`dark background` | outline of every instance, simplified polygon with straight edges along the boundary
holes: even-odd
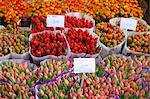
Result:
[[[144,13],[144,18],[150,26],[150,0],[139,0],[139,3]]]

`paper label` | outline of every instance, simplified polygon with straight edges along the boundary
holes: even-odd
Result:
[[[122,29],[136,30],[137,22],[137,20],[130,18],[121,18],[120,27]]]
[[[74,73],[95,73],[95,66],[96,68],[95,64],[96,66],[95,62],[95,58],[74,58]]]
[[[65,18],[64,15],[47,15],[47,21],[46,19],[47,27],[64,27],[64,22]]]

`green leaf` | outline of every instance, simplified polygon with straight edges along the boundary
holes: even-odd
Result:
[[[98,78],[99,77],[102,77],[104,73],[104,71],[103,70],[99,70],[97,73]]]
[[[46,82],[47,80],[46,76],[45,78],[44,76],[42,79],[43,82]]]
[[[119,95],[120,99],[125,99],[127,98],[123,95]]]
[[[84,96],[82,96],[82,99],[86,99],[86,97]]]
[[[98,90],[96,89],[93,90],[97,93],[95,94],[98,94]]]
[[[45,61],[42,65],[46,67],[47,65]]]
[[[63,60],[61,64],[65,64],[65,62]]]
[[[52,62],[52,59],[50,59],[49,62],[50,64],[54,64]]]
[[[47,54],[48,53],[44,52],[43,56],[46,56]]]
[[[129,97],[129,99],[140,99],[135,93],[134,95]]]
[[[48,77],[49,80],[53,78],[52,77],[50,74]]]
[[[49,99],[47,95],[43,97],[45,98],[43,99]]]
[[[150,28],[147,28],[148,31],[150,31]]]
[[[17,90],[18,94],[17,99],[22,99],[22,96],[20,92],[20,89]]]
[[[4,91],[1,92],[2,96],[6,96],[4,95]]]
[[[45,94],[46,92],[46,87],[44,86],[42,86],[42,89]]]
[[[29,98],[28,93],[26,90],[25,93],[26,98]]]
[[[120,82],[118,80],[117,82],[117,86],[120,86]]]
[[[58,92],[54,87],[54,94],[57,94],[58,96]]]
[[[58,85],[59,90],[62,90],[63,88],[63,86],[61,82],[59,86]]]
[[[44,68],[42,71],[43,75],[44,73]]]
[[[112,75],[108,76],[111,78],[112,78]]]
[[[35,75],[31,78],[31,82],[36,81],[36,76]]]
[[[41,37],[38,38],[40,42],[41,41],[44,39]]]
[[[32,28],[36,28],[36,25],[34,24],[32,24]]]
[[[12,82],[10,83],[15,83],[15,81],[13,81],[14,79],[10,77],[7,78]]]
[[[41,93],[37,95],[39,96],[37,97],[42,98],[42,94]]]
[[[138,81],[136,84],[138,88],[139,91],[140,88],[140,83]]]
[[[127,58],[126,62],[129,63],[130,62]]]
[[[70,86],[67,86],[65,91],[67,92],[72,88]]]
[[[56,72],[56,76],[58,76],[58,72]]]
[[[125,68],[125,72],[130,72],[131,68],[127,68],[129,67]]]
[[[19,74],[20,74],[19,70],[17,69],[16,68],[16,73]]]
[[[10,28],[10,32],[11,32],[15,29],[12,28]]]
[[[7,62],[10,70],[12,70],[12,63],[13,62],[9,61]]]
[[[100,14],[97,10],[95,14],[97,15],[95,16],[100,16]]]
[[[106,46],[107,46],[107,44],[104,38],[101,42],[102,43]]]
[[[63,99],[60,95],[59,98],[59,99]]]
[[[132,90],[130,90],[130,94],[132,94]]]
[[[77,92],[78,89],[75,85],[74,90],[74,92]]]
[[[0,63],[0,67],[2,67],[2,63]]]
[[[65,65],[63,68],[64,71],[67,71],[68,69],[67,65],[66,67]]]
[[[112,55],[110,57],[110,68],[114,67],[113,66],[113,62],[114,62]]]
[[[32,85],[31,79],[27,79],[27,83],[31,89]]]

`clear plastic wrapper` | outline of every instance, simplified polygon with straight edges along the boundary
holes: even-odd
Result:
[[[4,26],[0,25],[0,30],[6,28]]]
[[[53,80],[57,79],[56,80],[60,78],[67,73],[72,71],[73,66],[73,62],[68,60],[64,60],[52,59],[47,59],[45,60],[40,63],[41,65],[39,68],[39,81],[37,82],[42,83],[47,82],[49,80]]]
[[[102,48],[102,49],[101,53],[100,53],[102,57],[105,57],[110,54],[120,54],[122,50],[122,48],[124,44],[127,37],[126,32],[125,30],[122,30],[117,27],[114,26],[109,23],[101,23],[97,24],[97,26],[96,32],[99,36],[100,40],[100,45]]]
[[[8,54],[4,56],[0,56],[0,60],[6,60],[10,58],[11,57],[11,53],[10,49],[8,49],[9,53]],[[4,26],[0,25],[0,30],[6,28]],[[7,46],[6,44],[5,46]],[[3,34],[2,33],[2,35],[3,35]],[[1,44],[2,44],[2,43],[1,42]]]
[[[2,57],[0,57],[0,60],[6,60],[10,58],[11,58],[11,53]]]
[[[0,93],[1,93],[0,97],[3,98],[34,98],[34,87],[38,78],[38,69],[35,64],[31,64],[30,62],[25,60],[20,59],[18,60],[9,60],[1,61],[0,64],[0,71],[2,71],[2,76],[1,76],[5,81],[0,84],[0,86],[2,89]]]
[[[123,98],[142,98],[140,97],[144,98],[148,98],[148,88],[147,83],[145,83],[142,78],[143,72],[144,71],[146,70],[141,66],[137,66],[133,65],[133,63],[132,58],[121,55],[111,55],[104,59],[105,65],[102,67],[104,67],[105,75],[104,73],[105,79],[107,84],[105,85],[110,86],[112,86],[108,89],[106,88],[105,90],[109,90],[109,92],[113,92],[114,93],[109,93],[108,96],[114,97],[118,99]],[[137,88],[136,90],[135,92],[135,88]]]
[[[17,52],[13,52],[12,49],[13,48],[10,48],[11,52],[11,58],[14,59],[24,59],[28,60],[30,58],[29,51],[29,50],[26,51],[27,52],[25,52],[22,54],[18,54]],[[23,41],[28,43],[28,44],[29,45],[29,40],[27,40],[29,39],[22,35],[20,36],[21,35],[17,35],[18,38],[21,37],[25,39],[25,41]],[[25,48],[24,47],[27,47],[29,48],[28,49],[30,48],[29,47],[30,46],[28,46],[26,46],[26,43],[25,45],[24,43],[25,46],[22,48],[25,50]],[[21,47],[18,49],[22,49],[21,48],[22,45],[18,47]],[[13,35],[9,35],[13,37],[15,36]],[[22,43],[21,41],[20,44]],[[9,46],[11,46],[10,44]],[[20,51],[20,52],[21,52],[22,51]]]
[[[68,73],[69,74],[67,74],[59,79],[55,80],[52,80],[48,81],[41,85],[37,85],[35,91],[36,89],[36,97],[37,99],[44,98],[70,98],[70,89],[74,84],[77,80],[78,79],[77,75]]]
[[[140,34],[133,34],[127,38],[126,42],[125,43],[124,49],[123,50],[123,54],[127,55],[127,54],[140,55],[150,56],[150,54],[148,54],[149,52],[150,44],[148,42],[148,48],[144,48],[147,49],[148,49],[148,53],[143,53],[139,51],[140,52],[133,51],[129,49],[127,45],[128,43],[128,38],[132,36],[141,35],[145,34],[150,35],[150,33],[146,34],[148,33],[142,33]],[[141,41],[140,43],[142,43]],[[147,38],[148,38],[148,37],[147,36]]]
[[[38,62],[43,61],[43,60],[52,58],[53,59],[68,59],[70,55],[69,53],[70,53],[69,45],[68,44],[66,39],[64,35],[61,31],[53,31],[55,32],[49,31],[42,31],[44,32],[39,32],[35,34],[31,34],[29,38],[29,42],[30,41],[35,37],[33,36],[45,33],[49,33],[48,34],[52,33],[57,34],[58,33],[62,33],[60,34],[64,37],[67,47],[65,50],[66,51],[66,55],[56,56],[52,55],[48,55],[41,57],[37,57],[32,55],[31,51],[31,47],[30,45],[29,52],[34,62]]]
[[[95,52],[97,53],[92,54],[84,53],[74,53],[71,51],[71,47],[69,44],[70,51],[70,56],[71,58],[78,57],[88,57],[95,58],[100,54],[101,50],[100,42],[99,41],[99,37],[93,32],[88,31],[90,30],[85,29],[77,28],[79,29],[75,29],[75,31],[82,30],[80,31],[86,32],[87,31],[89,35],[96,39],[97,37],[97,42],[95,46],[94,44],[95,48]],[[68,31],[69,30],[71,29],[65,29],[65,35],[67,35]],[[96,50],[98,50],[100,47],[100,51],[97,52]],[[68,39],[67,36],[66,39]],[[69,43],[69,41],[67,42]],[[73,34],[72,33],[72,35],[73,35]],[[81,45],[80,44],[80,46],[81,46]]]

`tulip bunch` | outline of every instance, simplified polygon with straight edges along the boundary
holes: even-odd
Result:
[[[68,71],[73,67],[73,63],[72,62],[68,60],[67,61],[51,59],[49,60],[48,60],[42,64],[42,66],[38,69],[40,70],[39,75],[39,77],[40,81],[45,82],[52,79],[54,80],[57,76],[63,73]]]
[[[29,40],[23,36],[20,36],[15,35],[11,36],[5,36],[6,42],[10,48],[11,48],[13,53],[19,54],[23,54],[29,51]]]
[[[10,51],[9,47],[8,47],[6,42],[4,40],[3,36],[0,36],[0,57],[7,55],[11,52]]]
[[[104,60],[105,64],[104,66],[105,76],[107,78],[105,78],[108,85],[110,84],[111,85],[110,89],[107,90],[111,91],[112,89],[113,95],[111,96],[115,97],[116,96],[122,98],[143,98],[143,99],[148,97],[148,86],[144,86],[143,88],[143,83],[146,83],[142,81],[142,76],[145,81],[148,81],[148,77],[144,76],[146,75],[143,71],[143,67],[141,66],[133,66],[133,64],[132,60],[123,56],[119,56],[111,55]],[[110,93],[107,95],[111,95]]]
[[[76,99],[77,98],[79,99],[86,98],[84,99],[88,98],[92,99],[93,98],[100,98],[100,97],[99,93],[100,95],[100,90],[98,90],[99,86],[100,85],[98,85],[100,80],[99,77],[98,77],[93,73],[89,74],[84,75],[84,73],[82,76],[82,81],[84,79],[82,86],[80,86],[80,82],[79,84],[77,81],[71,89],[71,95],[72,99]]]
[[[1,35],[0,38],[1,38],[0,43],[1,41],[1,49],[5,49],[1,52],[5,54],[6,54],[10,52],[9,49],[10,48],[11,49],[13,53],[19,54],[23,54],[29,51],[29,46],[28,39],[23,36],[13,35],[10,36],[6,35]]]
[[[35,69],[31,67],[30,66],[27,62],[19,63],[20,62],[15,62],[7,61],[9,62],[5,62],[1,64],[0,65],[0,71],[1,79],[5,79],[3,80],[8,81],[10,82],[0,84],[0,89],[1,89],[0,91],[1,95],[0,93],[0,98],[29,98],[34,99],[34,95],[32,91],[33,87],[35,86],[36,82],[38,79],[38,70],[36,67]]]
[[[86,30],[84,31],[81,29],[77,30],[73,28],[72,28],[67,31],[69,32],[65,34],[71,50],[71,52],[78,54],[80,53],[84,53],[92,55],[100,52],[101,50],[101,48],[98,44],[97,46],[98,42],[98,37],[94,37],[94,36],[90,34],[90,32]]]
[[[141,76],[142,81],[143,79],[143,86],[145,87],[149,85],[150,85],[150,77],[149,79],[150,75],[149,71],[142,71]]]
[[[147,57],[143,55],[138,56],[134,55],[133,58],[134,62],[138,65],[140,66],[147,67],[149,68],[150,66],[150,57]]]
[[[127,46],[130,50],[134,52],[138,52],[148,54],[150,54],[150,43],[149,42],[150,34],[146,33],[142,34],[132,35],[129,37],[128,36],[127,42]]]
[[[65,76],[60,79],[59,79],[51,84],[46,85],[46,86],[44,85],[40,86],[38,93],[38,97],[40,98],[49,99],[49,98],[53,99],[57,98],[62,99],[71,97],[70,96],[70,88],[74,85],[74,81],[75,83],[78,77],[77,76],[72,74],[69,74]]]
[[[12,25],[8,24],[6,28],[0,30],[0,34],[8,34],[12,35],[10,34],[15,35],[23,35],[28,38],[30,34],[29,31],[23,30],[19,27],[15,25],[17,24]]]
[[[46,18],[42,16],[38,16],[36,17],[31,19],[32,25],[32,33],[40,32],[46,30]]]
[[[115,73],[119,71],[125,72],[124,71],[124,70],[128,70],[129,67],[132,67],[133,63],[132,59],[126,58],[128,57],[122,56],[110,55],[104,59],[104,63],[103,66],[105,72],[111,73]]]
[[[147,95],[148,91],[148,87],[147,85],[144,89],[142,85],[142,80],[139,78],[134,76],[134,74],[132,75],[131,73],[129,77],[129,74],[128,76],[123,74],[123,72],[117,72],[119,73],[109,75],[106,79],[107,83],[110,86],[107,90],[110,92],[110,90],[113,94],[112,95],[114,97],[116,96],[122,98],[139,98],[139,97],[144,99],[144,98],[148,97]],[[107,95],[111,95],[109,92],[109,94]]]
[[[54,32],[50,31],[43,31],[42,33],[34,35],[32,39],[30,41],[31,50],[31,54],[36,57],[43,57],[49,55],[59,56],[64,55],[64,56],[67,55],[68,47],[65,39],[63,35],[62,36],[60,31],[56,32],[52,31]]]
[[[103,23],[99,23],[95,26],[97,26],[96,33],[97,34],[100,36],[100,42],[102,43],[107,47],[111,48],[116,46],[120,44],[125,40],[125,36],[124,32],[117,28],[113,26],[109,23],[105,23],[101,22]]]

